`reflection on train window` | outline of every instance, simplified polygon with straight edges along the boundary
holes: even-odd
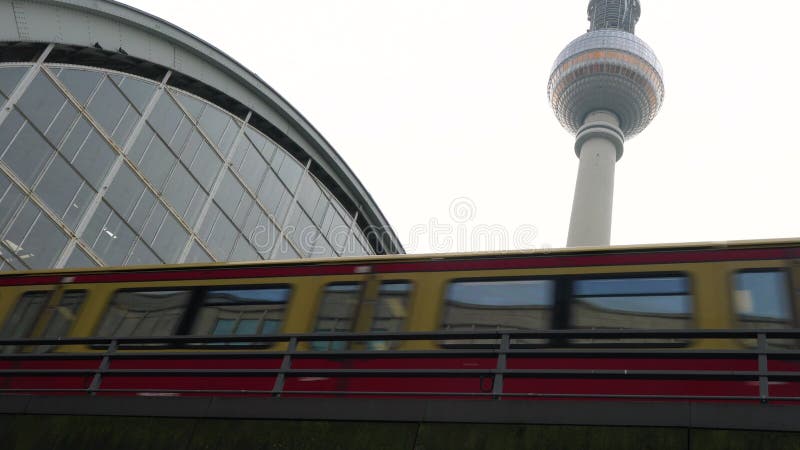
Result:
[[[361,287],[360,283],[339,283],[326,285],[320,304],[315,332],[349,332],[353,330],[355,315],[359,302]],[[347,343],[342,341],[312,341],[311,345],[314,350],[342,350],[347,348]]]
[[[95,335],[102,337],[149,336],[168,336],[174,334],[191,296],[191,290],[143,290],[141,291],[120,291],[114,295]]]
[[[205,292],[204,298],[192,330],[193,335],[263,335],[275,333],[279,331],[286,307],[290,292],[290,288],[283,286],[258,286],[260,287],[229,289],[212,289]]]
[[[478,331],[501,330],[545,330],[551,328],[555,281],[540,279],[533,280],[498,280],[459,281],[450,283],[445,294],[446,303],[442,328],[446,330],[471,330]],[[446,341],[445,344],[486,344],[490,343],[475,340],[467,341]],[[514,344],[527,343],[538,343],[540,340],[514,340]]]
[[[30,338],[38,319],[45,309],[53,292],[39,291],[37,292],[25,292],[19,299],[0,332],[0,338],[6,339],[25,338]],[[20,350],[20,346],[2,346],[0,351],[3,353],[14,353]]]
[[[406,281],[385,281],[380,284],[377,300],[375,304],[371,330],[375,332],[395,332],[402,331],[405,322],[408,316],[409,304],[412,284]],[[386,350],[396,347],[401,343],[398,341],[368,341],[367,347],[372,350]]]
[[[52,292],[38,291],[36,292],[26,292],[20,298],[0,331],[0,338],[9,339],[30,337],[37,320],[42,313],[51,297]]]
[[[789,292],[789,284],[787,272],[780,270],[772,270],[768,271],[749,271],[739,272],[734,275],[734,306],[740,327],[755,329],[791,328],[794,324],[791,302]]]
[[[58,305],[54,308],[43,333],[41,337],[64,337],[68,335],[70,329],[76,318],[79,309],[86,297],[87,291],[82,290],[78,291],[73,290],[64,292]]]
[[[77,317],[78,311],[87,295],[87,291],[79,290],[69,290],[64,293],[56,306],[47,309],[47,324],[41,336],[43,338],[55,338],[66,337]],[[51,351],[58,346],[53,345],[41,345],[36,348],[35,352],[42,353]]]
[[[573,284],[573,301],[571,307],[572,328],[589,329],[685,329],[691,326],[692,303],[687,276],[656,276],[654,277],[627,277],[577,280]]]

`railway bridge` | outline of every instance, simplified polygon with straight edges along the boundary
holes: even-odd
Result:
[[[797,384],[800,373],[794,365],[800,353],[792,348],[800,330],[608,331],[566,331],[543,332],[323,333],[297,335],[140,338],[9,339],[0,341],[0,440],[13,449],[70,448],[140,449],[387,449],[410,450],[453,449],[749,449],[800,449],[800,397]],[[434,340],[448,344],[441,350],[375,350],[377,342],[390,349],[394,341]],[[313,342],[346,343],[345,350],[314,351]],[[715,343],[707,348],[684,349],[676,344],[688,339]],[[725,340],[751,344],[725,350]],[[469,339],[469,346],[455,344]]]

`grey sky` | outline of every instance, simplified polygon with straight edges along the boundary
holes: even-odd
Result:
[[[578,161],[573,152],[573,137],[560,127],[547,102],[546,87],[552,62],[564,46],[587,29],[586,0],[533,1],[527,0],[280,0],[158,0],[125,0],[129,4],[181,26],[224,51],[264,79],[313,123],[338,151],[369,190],[410,252],[498,249],[475,236],[505,229],[508,239],[502,248],[564,246]],[[798,73],[796,20],[800,15],[800,2],[779,0],[759,4],[743,0],[642,0],[642,15],[636,33],[654,48],[664,67],[667,92],[664,108],[647,130],[626,144],[625,154],[617,166],[612,244],[628,244],[787,237],[800,235],[800,208],[796,204],[800,155],[797,140]],[[452,220],[451,203],[468,197],[467,214],[459,221]],[[433,229],[449,223],[451,229],[439,228],[439,242],[430,242]]]

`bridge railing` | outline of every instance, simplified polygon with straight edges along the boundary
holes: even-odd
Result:
[[[561,398],[800,402],[800,351],[795,343],[800,342],[800,329],[784,330],[639,330],[467,331],[285,334],[261,336],[193,336],[35,339],[0,339],[0,394],[166,395],[223,395],[433,397],[506,399]],[[505,390],[508,379],[531,380],[648,381],[655,386],[661,381],[757,383],[757,393],[678,393],[574,392],[536,389],[535,381],[525,392]],[[472,391],[328,389],[301,389],[287,386],[287,380],[313,377],[329,379],[365,379],[419,380],[477,378],[482,388]],[[103,385],[110,376],[153,380],[164,377],[265,379],[271,382],[270,389],[238,388],[206,388],[200,384],[184,388],[132,387]],[[187,360],[239,361],[272,360],[271,367],[235,364],[219,368],[177,368],[166,361]],[[643,361],[697,361],[697,368],[644,368],[637,364],[621,368],[607,368],[606,360]],[[491,367],[433,367],[417,364],[420,359],[480,358],[491,363]],[[372,361],[401,360],[403,367],[361,367],[297,364],[301,361]],[[510,367],[509,360],[587,360],[595,363],[576,367],[548,366],[546,362],[531,368]],[[433,341],[440,344],[438,349],[412,350],[395,349],[371,350],[370,343],[398,343],[411,341]],[[314,343],[353,343],[349,349],[314,350]],[[770,384],[797,386],[791,395],[770,394]],[[81,377],[86,381],[80,387],[66,387],[57,383],[58,379]],[[727,343],[710,349],[685,347],[689,341]],[[707,361],[738,361],[743,363],[709,369]],[[116,367],[115,362],[141,360],[137,367]],[[770,370],[771,362],[778,361],[798,363]],[[80,368],[63,365],[63,361],[83,361]]]

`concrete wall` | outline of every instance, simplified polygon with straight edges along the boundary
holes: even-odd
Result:
[[[195,450],[319,449],[330,450],[437,450],[441,449],[556,450],[564,449],[599,450],[717,450],[768,450],[800,449],[800,433],[709,430],[681,428],[575,426],[553,425],[471,424],[380,422],[288,421],[266,420],[165,418],[46,415],[0,415],[0,442],[3,448],[22,450],[54,449],[155,450]]]

